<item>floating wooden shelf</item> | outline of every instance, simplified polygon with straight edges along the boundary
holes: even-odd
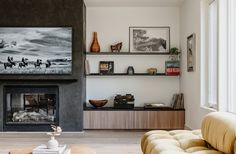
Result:
[[[120,73],[106,74],[95,73],[91,73],[86,75],[87,76],[180,76],[178,75],[167,75],[164,73],[158,73],[154,75],[151,75],[147,73],[136,73],[132,75],[131,75],[124,73]]]
[[[146,53],[132,52],[100,52],[96,53],[92,52],[85,52],[86,55],[169,55],[169,53]]]

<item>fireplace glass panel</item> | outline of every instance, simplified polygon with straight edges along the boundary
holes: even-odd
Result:
[[[51,124],[55,122],[56,122],[56,107],[57,107],[56,103],[57,99],[56,98],[56,94],[44,93],[6,93],[6,123],[9,124]]]

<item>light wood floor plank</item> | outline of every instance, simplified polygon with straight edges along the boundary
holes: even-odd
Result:
[[[95,130],[88,130],[82,133],[63,133],[60,137],[56,137],[61,144],[66,144],[70,146],[73,145],[86,145],[96,150],[97,154],[141,154],[140,143],[141,136],[146,132],[142,131],[123,131],[117,130],[119,131]],[[32,146],[36,146],[42,144],[46,144],[49,138],[45,133],[28,133],[9,132],[5,133],[0,133],[0,154],[7,154],[10,149],[16,149],[24,147]]]

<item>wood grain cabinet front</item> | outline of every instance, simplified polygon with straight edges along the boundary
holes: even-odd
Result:
[[[185,112],[184,110],[176,111],[126,111],[96,111],[92,110],[94,111],[84,111],[84,129],[169,129],[167,130],[176,129],[182,129],[184,128],[185,120]]]

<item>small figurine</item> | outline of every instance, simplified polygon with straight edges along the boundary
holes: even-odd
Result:
[[[122,42],[116,44],[114,45],[109,46],[111,47],[111,51],[114,52],[120,52],[120,51],[122,47]]]
[[[150,68],[147,70],[148,74],[153,75],[155,75],[157,72],[157,68]]]

